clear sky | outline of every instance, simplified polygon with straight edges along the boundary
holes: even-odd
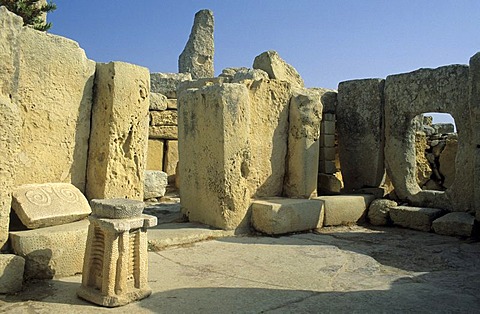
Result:
[[[187,42],[193,22],[194,14],[201,9],[210,9],[214,12],[215,24],[215,71],[217,75],[226,67],[252,66],[255,56],[267,50],[276,50],[282,58],[295,67],[305,81],[307,87],[323,87],[336,89],[339,82],[359,78],[387,77],[387,75],[412,71],[422,67],[435,67],[451,64],[468,64],[469,58],[480,50],[480,0],[252,0],[140,0],[136,1],[116,0],[54,0],[58,8],[47,17],[54,24],[50,32],[70,38],[78,42],[89,58],[99,62],[124,61],[148,67],[151,72],[177,72],[178,57]]]

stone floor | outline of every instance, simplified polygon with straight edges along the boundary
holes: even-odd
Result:
[[[357,226],[326,228],[314,233],[306,233],[277,237],[245,236],[232,236],[224,233],[207,236],[212,230],[186,224],[169,222],[162,228],[149,231],[149,236],[155,237],[156,230],[162,230],[161,238],[177,236],[177,245],[166,247],[162,245],[151,247],[158,250],[149,253],[149,282],[153,292],[149,298],[119,308],[109,309],[99,307],[77,298],[75,293],[80,284],[81,276],[43,281],[29,282],[21,293],[0,297],[0,312],[17,313],[187,313],[356,313],[400,312],[431,313],[480,313],[480,242],[469,239],[462,239],[397,228],[378,228]],[[182,228],[190,230],[187,237],[181,237]],[[196,238],[191,235],[203,232],[204,236]]]

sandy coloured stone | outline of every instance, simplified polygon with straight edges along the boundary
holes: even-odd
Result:
[[[178,141],[172,140],[168,140],[170,141],[166,141],[167,148],[166,150],[165,161],[164,170],[169,176],[171,175],[175,175],[176,171],[176,167],[179,160],[178,147]]]
[[[177,110],[167,110],[163,111],[150,111],[150,125],[155,126],[175,126],[179,123],[178,122]]]
[[[143,200],[143,183],[147,152],[150,74],[148,69],[131,64],[119,62],[112,62],[107,64],[97,64],[95,79],[96,92],[92,115],[92,132],[90,140],[88,169],[87,174],[87,195],[88,199],[97,198],[113,198],[117,197]]]
[[[470,58],[469,63],[469,104],[471,109],[470,113],[472,122],[471,126],[472,138],[473,143],[480,144],[480,132],[477,131],[480,129],[480,51]],[[480,223],[480,151],[478,146],[472,145],[469,153],[473,155],[473,165],[474,173],[473,178],[474,194],[473,199],[476,210],[476,220]],[[456,119],[456,121],[458,131],[460,122]]]
[[[317,200],[282,198],[270,198],[255,200],[251,204],[252,218],[251,216],[252,226],[258,231],[272,235],[311,230],[323,227],[324,215],[324,206],[323,201]]]
[[[163,140],[155,139],[149,139],[148,141],[147,156],[147,161],[146,170],[163,170],[164,147],[164,142]]]
[[[91,212],[88,202],[83,194],[76,187],[71,184],[65,183],[48,183],[44,184],[30,184],[22,185],[14,189],[12,195],[12,208],[23,224],[29,229],[33,229],[59,225],[76,221],[86,218]]]
[[[470,237],[474,229],[475,221],[475,217],[468,213],[462,212],[452,212],[454,213],[449,213],[439,218],[435,219],[432,223],[432,228],[436,234],[440,234],[454,236],[459,236]]]
[[[318,195],[340,194],[338,193],[340,193],[343,186],[342,181],[333,174],[329,174],[319,173],[318,176],[317,187],[317,191]]]
[[[118,219],[137,217],[141,215],[143,211],[145,204],[143,201],[134,200],[130,199],[118,198],[112,199],[92,199],[90,202],[92,209],[92,215],[93,215],[99,218]]]
[[[353,224],[363,219],[369,205],[375,197],[371,195],[333,195],[331,196],[322,196],[311,198],[315,200],[320,200],[324,202],[325,217],[324,224],[326,226],[332,226]]]
[[[152,139],[178,140],[178,127],[176,126],[167,126],[163,125],[161,126],[150,126],[149,129],[149,137]]]
[[[201,87],[216,85],[225,83],[229,83],[229,80],[225,77],[214,77],[210,78],[201,78],[193,80],[180,82],[178,85],[177,89],[177,93],[179,93],[184,90],[186,89],[197,88],[203,88]]]
[[[151,92],[158,93],[165,95],[169,99],[177,99],[177,87],[181,82],[186,81],[190,81],[192,78],[190,73],[151,73],[150,76],[151,88]]]
[[[429,181],[432,174],[432,171],[429,160],[427,160],[425,153],[428,145],[426,136],[424,132],[416,132],[415,137],[415,141],[416,163],[417,169],[416,180],[420,187],[422,187]]]
[[[10,254],[0,254],[0,294],[10,294],[18,292],[22,289],[23,279],[25,264],[25,259],[21,256]]]
[[[233,83],[240,82],[244,80],[268,80],[269,78],[268,74],[264,71],[260,69],[259,69],[242,68],[235,72],[235,73],[232,78],[231,82]]]
[[[166,96],[162,94],[158,93],[151,92],[150,95],[150,99],[149,110],[154,111],[162,111],[167,110],[168,106],[168,101]]]
[[[457,154],[458,146],[458,141],[456,137],[452,136],[453,137],[447,137],[446,145],[439,157],[439,163],[440,165],[439,170],[444,179],[443,184],[444,187],[449,188],[453,183],[455,179],[455,171],[456,167],[455,162],[455,158]]]
[[[164,196],[165,194],[168,183],[168,178],[167,173],[157,170],[146,170],[145,174],[144,189],[144,199],[146,200],[154,198],[158,198]]]
[[[392,222],[396,225],[411,229],[429,232],[431,230],[432,222],[436,219],[443,215],[444,211],[442,209],[434,208],[419,207],[401,206],[397,206],[395,207],[391,207],[389,212]]]
[[[371,202],[368,208],[368,218],[369,222],[373,225],[388,225],[390,222],[389,212],[391,207],[396,207],[398,204],[394,201],[386,199],[376,199]]]
[[[167,99],[167,109],[172,110],[177,110],[177,99]]]
[[[195,14],[194,23],[187,43],[178,60],[178,68],[180,73],[191,73],[193,79],[208,77],[214,77],[214,21],[213,12],[209,10],[200,10]]]
[[[294,87],[298,87],[303,88],[304,84],[303,80],[299,74],[294,67],[284,61],[279,55],[276,51],[271,50],[262,53],[256,57],[253,63],[253,69],[259,69],[265,71],[268,75],[270,79],[275,79],[288,82]]]

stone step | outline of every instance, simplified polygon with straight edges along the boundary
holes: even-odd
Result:
[[[472,235],[474,227],[475,219],[472,215],[464,212],[453,212],[445,215],[433,221],[432,226],[435,233],[444,235],[455,236],[462,236],[469,237]]]
[[[312,198],[314,200],[320,200],[324,202],[325,212],[324,226],[328,226],[347,225],[356,223],[364,218],[367,209],[369,205],[375,198],[373,195],[365,194],[358,194],[356,195],[345,195],[323,196]]]
[[[399,226],[416,230],[429,232],[433,221],[441,216],[445,212],[441,209],[421,207],[398,206],[390,208],[390,217],[393,223]]]

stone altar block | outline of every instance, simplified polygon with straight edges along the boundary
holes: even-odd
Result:
[[[157,217],[141,214],[143,207],[143,202],[125,199],[110,199],[106,200],[91,200],[93,214],[89,218],[90,222],[82,276],[82,284],[77,293],[79,297],[91,302],[108,307],[118,307],[148,297],[151,293],[148,282],[147,228],[157,225]]]

